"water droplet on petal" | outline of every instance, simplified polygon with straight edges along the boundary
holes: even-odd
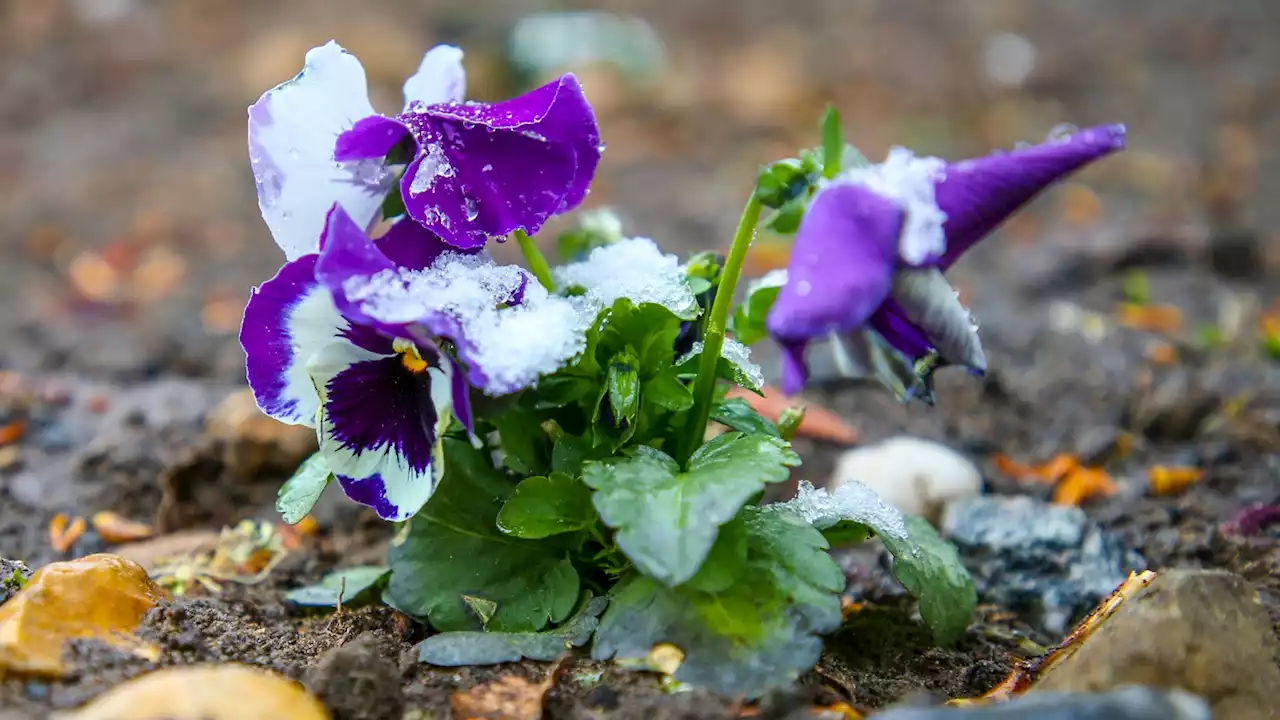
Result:
[[[1064,142],[1068,140],[1080,130],[1077,126],[1069,123],[1062,123],[1053,127],[1050,131],[1046,139],[1047,142]]]
[[[597,151],[601,154],[603,154],[607,147],[606,143],[600,142],[596,147]]]

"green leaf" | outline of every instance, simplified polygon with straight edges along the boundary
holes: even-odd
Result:
[[[520,474],[546,474],[549,470],[551,443],[539,420],[531,413],[516,409],[504,412],[490,419],[499,432],[500,444],[504,454],[504,463],[511,469]]]
[[[378,587],[389,572],[389,568],[385,566],[357,566],[329,572],[317,584],[297,588],[286,593],[286,599],[298,605],[318,607],[335,607],[339,605],[355,605],[373,596],[372,590]]]
[[[897,537],[887,534],[879,535],[885,546],[895,558],[894,571],[896,577],[918,601],[921,615],[932,632],[936,642],[941,645],[950,645],[960,638],[968,626],[977,603],[977,595],[972,578],[962,563],[956,548],[941,537],[926,519],[910,515],[906,519],[907,537]]]
[[[463,631],[439,633],[419,643],[418,661],[438,666],[458,666],[489,665],[517,661],[524,659],[547,662],[555,660],[573,648],[587,643],[599,625],[599,618],[608,605],[608,599],[601,597],[587,597],[579,611],[563,625],[552,630],[534,633],[514,633]]]
[[[827,106],[821,122],[823,169],[823,176],[828,179],[835,178],[841,171],[841,162],[843,158],[844,142],[838,109],[832,104]]]
[[[774,234],[786,236],[796,233],[807,209],[808,197],[799,197],[785,204],[767,216],[764,221],[764,227]]]
[[[645,402],[676,412],[687,410],[693,405],[693,398],[690,389],[671,372],[667,372],[655,376],[644,384],[643,395]]]
[[[811,164],[802,159],[786,158],[761,167],[757,177],[755,195],[766,208],[779,208],[791,201],[808,193],[815,178]]]
[[[587,460],[590,454],[591,445],[586,439],[574,436],[566,435],[558,439],[554,446],[552,454],[552,468],[554,472],[564,473],[575,476],[580,475],[583,463]]]
[[[547,477],[537,476],[522,480],[503,506],[497,517],[498,528],[507,534],[526,539],[539,539],[559,534],[581,530],[591,525],[596,518],[590,491],[582,482],[564,473],[556,472]]]
[[[611,604],[596,634],[592,657],[599,659],[637,660],[646,656],[653,645],[664,642],[674,644],[686,654],[675,679],[732,695],[758,696],[775,687],[786,685],[816,662],[821,652],[820,634],[835,630],[841,623],[839,596],[845,581],[843,572],[825,551],[827,546],[820,533],[792,512],[769,512],[746,506],[736,524],[740,526],[747,552],[732,582],[670,588],[642,575],[631,575],[614,588]]]
[[[766,321],[769,314],[785,281],[785,273],[772,273],[749,284],[747,288],[747,295],[743,302],[736,308],[733,315],[730,329],[738,341],[749,346],[768,336]]]
[[[284,522],[289,525],[297,524],[311,511],[327,485],[333,478],[329,465],[321,453],[316,452],[301,464],[297,470],[284,484],[279,491],[275,508],[281,515]]]
[[[414,617],[425,617],[440,631],[488,629],[523,633],[542,629],[548,622],[560,622],[571,612],[579,594],[579,578],[568,558],[568,548],[556,539],[526,540],[505,535],[497,529],[497,515],[513,489],[511,483],[494,469],[486,454],[457,439],[447,438],[443,441],[447,469],[439,487],[421,511],[412,519],[404,542],[393,546],[389,555],[392,573],[389,589],[393,605]],[[495,607],[486,623],[476,601],[487,601]]]
[[[624,351],[614,355],[609,364],[607,374],[609,401],[613,410],[614,418],[619,425],[624,421],[629,424],[634,424],[639,405],[640,395],[640,387],[638,369],[639,360],[634,353]]]
[[[557,408],[573,404],[593,395],[597,388],[592,377],[562,371],[556,374],[542,379],[534,390],[534,408],[539,409],[546,409]]]
[[[801,461],[788,444],[775,437],[727,433],[702,446],[690,459],[687,471],[681,473],[677,462],[663,452],[639,445],[626,456],[585,464],[582,479],[595,490],[594,503],[604,523],[617,530],[616,543],[642,572],[668,585],[679,585],[694,576],[714,544],[720,526],[735,516],[741,506],[768,483],[783,482]]]
[[[795,435],[803,421],[806,413],[806,408],[803,406],[793,406],[784,410],[781,415],[778,422],[778,431],[780,436],[785,440],[790,441]]]
[[[715,421],[727,426],[733,430],[776,437],[780,437],[779,428],[770,420],[757,413],[745,399],[739,398],[728,398],[713,405],[710,417]]]

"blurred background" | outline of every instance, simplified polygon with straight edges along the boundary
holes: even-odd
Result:
[[[876,161],[895,143],[952,159],[1041,140],[1057,126],[1126,122],[1131,150],[1099,164],[1044,198],[958,267],[959,284],[969,296],[1001,292],[1002,279],[1061,264],[1063,253],[1118,252],[1138,241],[1197,251],[1222,242],[1225,273],[1264,272],[1280,231],[1279,66],[1280,4],[1264,0],[1206,3],[1195,0],[948,0],[720,0],[716,2],[475,0],[325,2],[222,0],[4,0],[0,8],[0,368],[74,371],[126,380],[165,373],[235,379],[244,377],[236,333],[248,289],[274,274],[282,259],[258,215],[245,146],[245,108],[265,90],[298,72],[306,49],[334,38],[363,60],[376,108],[398,110],[401,84],[428,47],[443,42],[463,45],[473,99],[506,98],[568,69],[580,74],[609,146],[588,205],[618,205],[632,234],[652,236],[672,251],[725,247],[758,165],[817,144],[817,121],[828,100],[839,105],[849,139]],[[780,261],[762,250],[751,261],[756,273]]]

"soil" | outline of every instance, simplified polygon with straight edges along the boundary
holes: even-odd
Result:
[[[1280,127],[1274,121],[1277,12],[1264,4],[1146,0],[1128,3],[858,2],[657,3],[594,3],[647,18],[665,41],[669,64],[652,86],[604,69],[581,71],[610,146],[588,205],[619,204],[634,228],[676,251],[724,245],[757,165],[816,142],[816,119],[827,100],[840,104],[851,139],[874,159],[896,142],[954,158],[1041,137],[1057,122],[1130,122],[1132,148],[1047,195],[950,273],[980,323],[992,371],[985,379],[941,372],[937,408],[899,406],[880,391],[844,390],[812,396],[852,420],[867,443],[903,432],[938,439],[968,452],[983,469],[989,492],[1048,495],[1050,488],[1005,478],[990,459],[995,452],[1033,463],[1065,451],[1104,459],[1121,492],[1085,504],[1087,513],[1143,555],[1151,567],[1227,567],[1253,582],[1280,630],[1280,537],[1274,527],[1246,535],[1223,527],[1251,504],[1280,502],[1280,367],[1259,352],[1258,315],[1279,297],[1280,209],[1268,200],[1280,189]],[[24,422],[25,437],[0,447],[0,556],[37,565],[114,547],[91,529],[63,554],[49,544],[48,523],[57,512],[86,517],[107,509],[169,533],[273,518],[274,490],[310,448],[305,436],[218,432],[215,407],[243,384],[243,359],[235,334],[247,289],[272,275],[281,260],[257,214],[244,148],[243,110],[263,89],[296,73],[306,48],[335,36],[365,61],[376,105],[389,108],[424,47],[445,40],[466,46],[474,97],[500,97],[515,92],[517,76],[503,58],[506,31],[535,4],[388,1],[356,5],[226,0],[162,4],[46,1],[0,5],[0,246],[0,428]],[[260,584],[180,597],[151,611],[141,633],[163,651],[154,664],[89,641],[70,648],[75,675],[58,681],[0,681],[0,716],[37,717],[72,706],[155,666],[231,660],[270,667],[302,681],[340,718],[447,717],[454,693],[500,677],[556,678],[544,699],[548,717],[736,717],[742,704],[706,692],[668,692],[653,678],[574,656],[560,667],[537,663],[441,670],[414,663],[411,648],[424,631],[385,607],[309,613],[283,602],[283,594],[334,567],[379,561],[390,530],[359,509],[329,497],[315,513],[320,527]],[[865,710],[907,699],[976,696],[999,683],[1016,659],[1054,641],[999,607],[987,606],[956,648],[935,648],[887,572],[873,561],[851,577],[850,595],[868,604],[829,640],[822,663],[794,691],[764,698],[758,714],[768,718],[843,700]],[[1181,329],[1171,334],[1133,330],[1116,322],[1127,278],[1136,269],[1146,274],[1152,299],[1181,309]],[[1017,85],[1002,85],[984,63],[1010,32],[1033,47],[1034,67]],[[1155,464],[1200,466],[1206,476],[1181,494],[1152,496],[1146,470]],[[839,448],[802,440],[803,477],[822,481]],[[1238,325],[1239,340],[1208,352],[1194,348],[1197,327]],[[1157,361],[1163,342],[1178,350],[1175,362]]]

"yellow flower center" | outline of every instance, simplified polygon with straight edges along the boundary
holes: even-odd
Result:
[[[423,359],[416,346],[416,344],[409,340],[401,338],[396,338],[393,342],[393,350],[400,356],[401,364],[412,373],[416,374],[420,374],[426,371],[429,367],[428,362]]]

